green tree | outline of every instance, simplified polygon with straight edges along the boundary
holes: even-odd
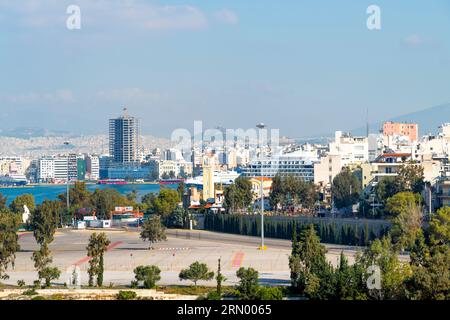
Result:
[[[397,180],[401,191],[406,191],[414,193],[421,193],[425,185],[424,180],[424,169],[422,166],[418,165],[413,162],[403,166],[399,169]]]
[[[258,300],[265,300],[269,301],[278,300],[282,300],[283,298],[283,293],[281,289],[277,287],[260,287],[258,291]]]
[[[1,194],[0,192],[0,211],[3,211],[8,209],[7,202],[7,197],[3,196],[2,192]]]
[[[312,209],[319,198],[318,188],[311,182],[307,182],[301,177],[290,174],[281,176],[277,174],[272,181],[272,186],[269,198],[270,205],[277,210],[280,205],[283,210],[288,210],[299,205],[306,209]]]
[[[443,207],[436,212],[432,217],[428,227],[425,230],[426,237],[421,234],[416,238],[415,244],[411,251],[410,255],[411,259],[412,275],[407,284],[409,295],[411,299],[433,300],[446,300],[450,299],[450,207]]]
[[[446,206],[439,209],[436,214],[432,216],[429,226],[428,232],[430,235],[430,240],[432,245],[437,246],[445,246],[450,247],[450,207]]]
[[[449,246],[435,241],[431,233],[428,245],[423,234],[416,238],[415,246],[410,251],[412,274],[406,283],[409,298],[416,300],[448,300],[450,297],[450,253]],[[429,229],[434,229],[430,225]]]
[[[161,279],[160,274],[161,270],[156,266],[152,265],[150,266],[139,266],[134,269],[135,277],[136,280],[139,284],[139,282],[143,282],[143,286],[147,289],[151,289],[155,287],[157,282]]]
[[[392,223],[392,227],[390,231],[394,243],[400,247],[398,248],[410,248],[414,243],[416,237],[422,232],[421,227],[423,218],[422,209],[419,204],[420,199],[420,195],[409,192],[401,192],[388,199],[385,209],[391,218]]]
[[[178,196],[179,194],[179,199],[182,200],[186,189],[186,185],[184,181],[180,181],[177,188]]]
[[[136,203],[136,202],[138,195],[138,191],[135,189],[132,190],[132,191],[126,194],[126,197],[129,202],[131,202]]]
[[[180,206],[179,206],[167,217],[166,222],[166,226],[170,228],[184,228],[187,220],[188,214],[187,210]]]
[[[0,209],[0,279],[7,279],[10,277],[5,273],[9,265],[14,266],[16,255],[16,253],[20,248],[16,231],[19,225],[19,220],[17,216],[9,211]]]
[[[60,270],[58,268],[54,267],[46,267],[41,270],[40,275],[45,282],[45,287],[50,287],[52,279],[53,280],[55,280],[59,278],[61,274]]]
[[[132,206],[136,205],[134,202],[130,201],[124,196],[120,194],[120,192],[114,189],[107,188],[102,190],[97,188],[91,196],[91,201],[92,205],[95,209],[96,215],[99,219],[111,219],[111,213],[116,206]]]
[[[251,190],[252,186],[250,180],[244,177],[239,177],[235,179],[234,183],[224,189],[224,206],[228,212],[234,212],[236,209],[241,210],[245,210],[252,203],[253,199],[252,191]]]
[[[86,247],[87,253],[90,258],[88,271],[89,277],[89,286],[94,286],[94,277],[97,276],[97,286],[100,287],[103,285],[104,258],[104,254],[107,250],[107,249],[110,244],[110,241],[107,237],[105,233],[94,233],[90,236],[88,246]]]
[[[390,236],[386,236],[381,239],[375,239],[356,263],[360,263],[366,269],[370,266],[375,265],[379,267],[381,272],[381,290],[374,289],[368,291],[368,296],[374,299],[397,300],[406,298],[406,294],[405,281],[410,277],[411,273],[410,265],[406,262],[401,262],[398,257],[398,251],[392,243]]]
[[[222,295],[222,282],[226,281],[226,277],[221,273],[221,260],[219,257],[218,262],[218,266],[216,278],[217,283],[216,287],[216,291],[219,297],[223,296]]]
[[[272,184],[269,197],[269,203],[272,208],[275,208],[276,212],[278,209],[278,204],[283,203],[284,201],[283,180],[280,174],[277,174],[272,180]]]
[[[357,203],[359,199],[361,190],[361,186],[360,182],[357,177],[349,168],[345,168],[333,179],[332,188],[332,193],[335,206],[339,209],[344,208],[350,207],[352,205]]]
[[[162,225],[160,217],[155,215],[150,218],[144,222],[142,226],[142,230],[140,234],[141,240],[142,238],[145,242],[147,240],[151,243],[157,243],[155,242],[165,241],[167,238],[165,232],[165,227]]]
[[[294,290],[298,291],[305,294],[312,299],[328,299],[334,295],[334,287],[333,268],[327,261],[325,256],[326,248],[320,243],[320,239],[317,235],[313,225],[308,226],[310,227],[301,232],[296,247],[296,251],[289,257],[289,264],[291,271],[291,284]]]
[[[412,163],[407,165],[403,165],[400,168],[396,177],[386,177],[380,180],[380,181],[375,188],[375,193],[378,200],[381,204],[385,204],[388,199],[401,192],[421,193],[425,185],[424,180],[423,171],[423,167],[415,165],[416,164]]]
[[[214,276],[214,272],[210,271],[209,270],[206,264],[196,261],[190,265],[188,269],[183,269],[179,274],[180,281],[181,280],[189,280],[193,282],[194,282],[194,286],[197,287],[197,282],[200,280],[208,281],[212,279]]]
[[[387,200],[388,199],[398,193],[401,192],[400,186],[397,181],[397,178],[393,177],[386,177],[381,179],[375,187],[375,193],[376,197],[381,204],[385,204]]]
[[[31,214],[35,209],[35,200],[33,195],[31,194],[23,194],[18,196],[13,200],[9,206],[10,210],[15,213],[18,214],[22,214],[24,211],[24,205],[26,205],[30,211]]]
[[[50,243],[54,241],[54,235],[61,216],[61,206],[60,202],[56,201],[45,200],[42,204],[37,207],[31,216],[30,223],[30,227],[32,228],[34,237],[39,246],[39,250],[33,252],[32,259],[34,261],[34,265],[38,272],[39,281],[46,279],[46,285],[49,274],[56,274],[48,271],[49,265],[52,261],[51,253],[48,247]]]
[[[346,257],[342,251],[341,253],[338,266],[335,271],[334,275],[335,279],[335,298],[341,300],[367,300],[367,285],[365,281],[366,275],[366,271],[361,264],[356,263],[350,266]],[[356,260],[359,256],[358,253]]]
[[[258,271],[252,268],[246,268],[242,267],[237,270],[236,275],[240,279],[238,284],[236,288],[238,295],[241,300],[254,300],[258,299],[259,295],[259,287],[258,280],[259,278]]]
[[[163,218],[167,218],[177,207],[180,201],[179,195],[177,191],[172,189],[162,188],[157,196],[151,199],[151,203],[149,203],[149,212],[160,215]],[[148,198],[144,200],[148,201]]]
[[[76,181],[73,186],[69,188],[69,196],[70,208],[77,209],[85,207],[90,207],[91,203],[91,192],[88,190],[85,182]],[[58,197],[64,207],[67,205],[66,197],[66,193],[58,195]]]

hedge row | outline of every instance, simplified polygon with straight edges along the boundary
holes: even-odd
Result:
[[[374,239],[382,237],[389,230],[390,224],[386,222],[368,221],[359,221],[355,220],[351,222],[347,220],[323,218],[295,217],[265,216],[264,219],[264,230],[265,236],[269,238],[288,239],[292,238],[294,222],[298,232],[312,224],[313,224],[322,242],[327,243],[345,245],[367,246]],[[245,215],[207,214],[205,217],[204,226],[205,230],[220,232],[252,236],[260,236],[260,227],[261,223],[260,216],[254,215]]]

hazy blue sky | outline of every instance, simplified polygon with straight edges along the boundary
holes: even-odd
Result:
[[[125,104],[131,113],[142,118],[142,131],[158,136],[167,136],[177,127],[191,128],[194,120],[204,120],[204,126],[214,127],[220,125],[230,128],[249,128],[259,121],[281,129],[281,133],[295,137],[306,136],[341,129],[350,129],[364,125],[368,107],[371,120],[376,121],[440,104],[450,102],[450,0],[411,1],[319,0],[232,0],[186,1],[102,0],[0,0],[0,99],[1,129],[28,126],[84,133],[107,132],[107,119],[120,114]],[[371,3],[381,7],[382,31],[369,31],[366,26],[367,8]],[[66,7],[75,3],[81,7],[81,30],[66,29]]]

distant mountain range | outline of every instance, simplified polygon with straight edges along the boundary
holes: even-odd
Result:
[[[16,138],[27,139],[35,137],[54,137],[69,136],[71,133],[64,131],[53,131],[46,129],[41,128],[23,127],[19,127],[12,129],[0,129],[0,136],[7,137],[12,137]]]
[[[446,122],[450,123],[450,103],[447,103],[422,110],[402,115],[379,122],[369,123],[369,133],[379,133],[382,128],[385,121],[418,123],[419,135],[420,136],[427,134],[436,134],[440,131],[439,127]],[[326,143],[334,137],[334,131],[320,135],[312,136],[296,139],[297,142],[302,143],[308,142],[311,143]],[[352,135],[359,136],[365,136],[367,131],[367,127],[359,127],[359,128],[342,131],[350,132]]]
[[[427,134],[436,134],[439,132],[439,128],[443,123],[450,122],[450,103],[448,103],[411,113],[388,119],[385,121],[418,123],[419,133],[420,136]],[[370,133],[376,133],[381,130],[383,125],[384,120],[383,122],[371,123],[369,126]],[[366,135],[366,128],[361,127],[350,131],[354,135]]]

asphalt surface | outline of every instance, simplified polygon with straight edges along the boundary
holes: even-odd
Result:
[[[196,261],[205,262],[212,271],[216,271],[218,259],[221,258],[222,271],[227,279],[224,285],[233,285],[237,283],[236,271],[241,267],[253,267],[259,272],[261,283],[271,285],[289,285],[289,272],[288,259],[291,252],[291,243],[287,240],[265,239],[266,250],[259,250],[260,238],[195,230],[167,230],[167,241],[151,245],[141,240],[136,229],[130,229],[126,231],[108,231],[101,229],[96,232],[105,232],[112,243],[104,256],[105,264],[104,284],[125,285],[130,284],[134,277],[133,270],[140,265],[157,265],[162,271],[160,285],[170,285],[191,284],[187,282],[181,282],[178,277],[180,271]],[[58,267],[62,273],[60,279],[54,282],[58,284],[68,283],[73,271],[74,266],[78,266],[82,284],[87,284],[88,277],[86,272],[89,259],[86,255],[86,248],[89,237],[95,231],[89,230],[76,230],[64,229],[56,231],[55,238],[50,247],[54,259],[52,265]],[[21,250],[17,254],[14,270],[7,270],[10,278],[3,283],[16,284],[18,280],[23,280],[30,285],[37,277],[31,257],[33,251],[38,248],[31,233],[22,233],[20,237]],[[348,258],[351,264],[353,261],[357,248],[343,246],[327,245],[328,252],[326,257],[335,265],[342,250]],[[215,281],[198,283],[202,285],[215,285]]]

